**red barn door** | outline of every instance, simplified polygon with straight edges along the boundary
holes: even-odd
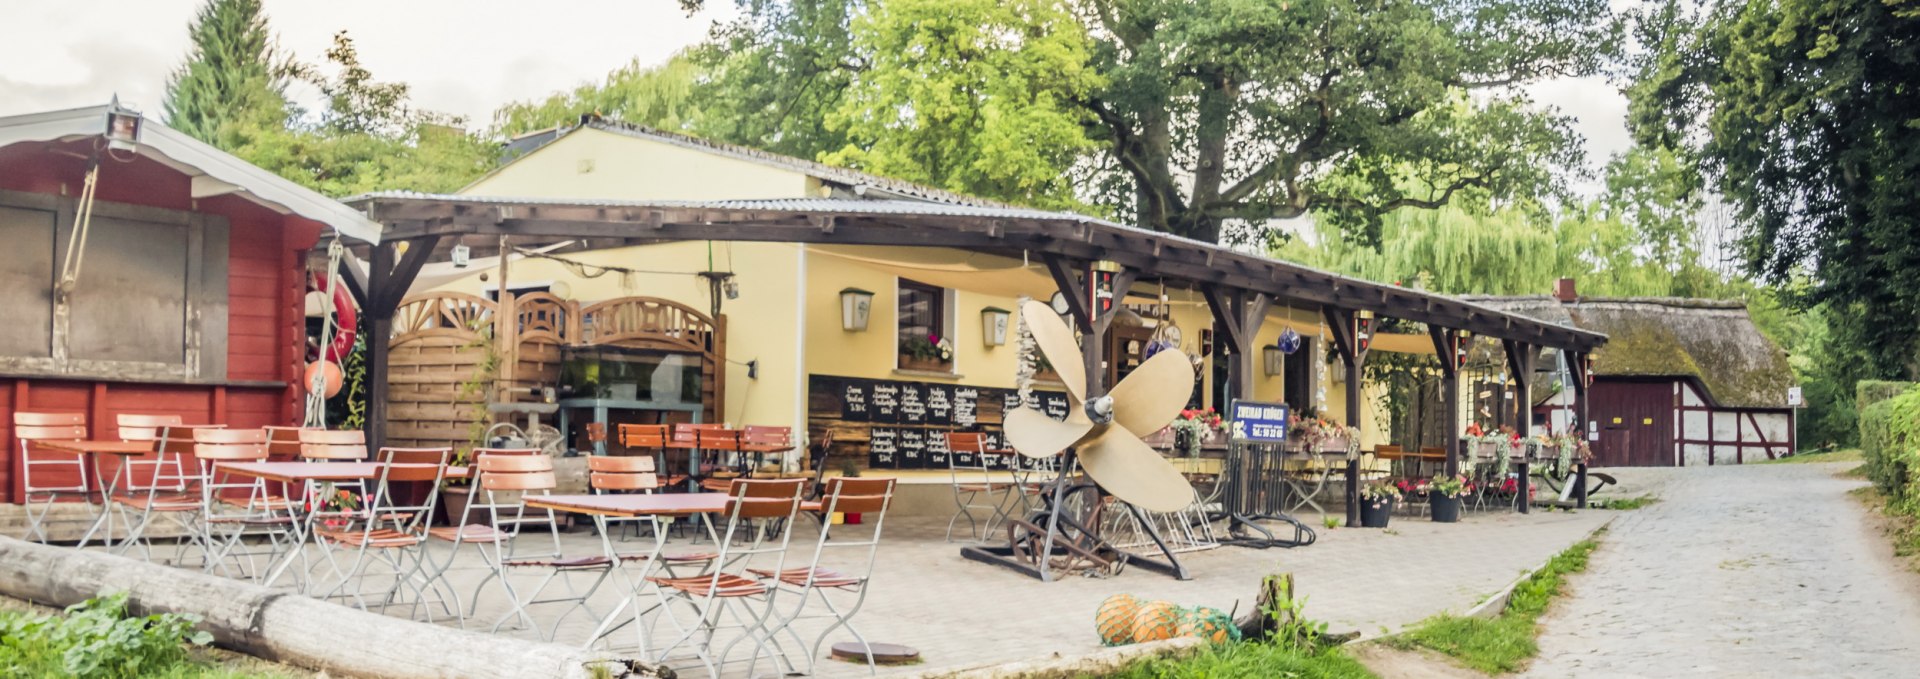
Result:
[[[1603,379],[1593,385],[1589,408],[1591,419],[1599,424],[1600,438],[1596,449],[1594,466],[1675,466],[1673,433],[1674,399],[1672,382],[1629,382]]]

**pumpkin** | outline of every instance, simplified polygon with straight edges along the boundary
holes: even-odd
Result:
[[[1109,646],[1125,645],[1133,642],[1133,628],[1135,615],[1141,604],[1140,600],[1129,594],[1115,594],[1104,600],[1097,610],[1096,617],[1096,629],[1104,645]]]
[[[1177,633],[1183,610],[1179,607],[1164,601],[1142,603],[1135,614],[1132,634],[1134,642],[1144,642],[1162,640],[1171,638]]]
[[[1215,644],[1239,639],[1240,631],[1229,615],[1217,609],[1205,607],[1196,607],[1182,614],[1177,630],[1178,636],[1199,638]]]

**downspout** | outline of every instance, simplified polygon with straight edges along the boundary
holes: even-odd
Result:
[[[808,280],[808,251],[806,243],[799,243],[796,249],[798,282],[795,286],[796,334],[794,361],[794,441],[798,446],[799,456],[786,456],[782,467],[790,472],[798,469],[798,461],[807,455],[807,438],[809,434],[807,417],[808,395],[806,352],[808,328],[807,298]]]

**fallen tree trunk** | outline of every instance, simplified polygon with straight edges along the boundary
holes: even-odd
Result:
[[[211,633],[219,646],[262,658],[337,675],[401,679],[420,677],[653,677],[671,679],[671,670],[601,656],[578,648],[475,633],[376,614],[234,580],[121,557],[0,537],[0,594],[49,606],[66,607],[110,592],[128,591],[130,609],[139,614],[179,613],[200,616],[200,628]]]

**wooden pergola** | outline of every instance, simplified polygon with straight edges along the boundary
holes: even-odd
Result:
[[[1169,287],[1193,289],[1205,297],[1230,356],[1228,393],[1245,395],[1253,375],[1254,340],[1274,303],[1321,310],[1349,385],[1359,385],[1375,324],[1386,317],[1426,324],[1439,357],[1450,412],[1457,412],[1460,345],[1472,334],[1501,341],[1515,376],[1530,375],[1539,347],[1568,351],[1579,413],[1585,416],[1587,354],[1607,340],[1604,335],[1496,310],[1438,294],[1351,278],[1166,234],[1072,214],[900,200],[802,199],[705,201],[591,201],[390,193],[355,197],[346,201],[383,227],[380,243],[361,247],[368,269],[344,272],[362,304],[370,338],[389,337],[394,312],[422,267],[465,237],[496,242],[504,236],[525,247],[575,240],[582,249],[681,241],[721,241],[946,248],[1041,261],[1069,302],[1073,322],[1087,336],[1103,336],[1120,305],[1099,313],[1085,293],[1096,268],[1112,273],[1112,289],[1124,292],[1143,277],[1164,279]],[[366,430],[374,446],[385,442],[386,394],[376,387],[369,396]],[[387,383],[387,343],[369,342],[368,382]],[[1458,474],[1461,445],[1458,418],[1449,418],[1446,471]],[[1351,461],[1346,486],[1348,523],[1357,525],[1357,461]],[[1360,426],[1361,389],[1346,389],[1347,426]],[[1090,341],[1082,348],[1087,366],[1101,367],[1103,342]],[[1104,394],[1103,370],[1089,369],[1088,397]],[[1515,379],[1519,403],[1531,403],[1527,379]],[[1530,419],[1522,416],[1517,429],[1527,435]],[[1526,497],[1526,469],[1521,466],[1521,497]]]

